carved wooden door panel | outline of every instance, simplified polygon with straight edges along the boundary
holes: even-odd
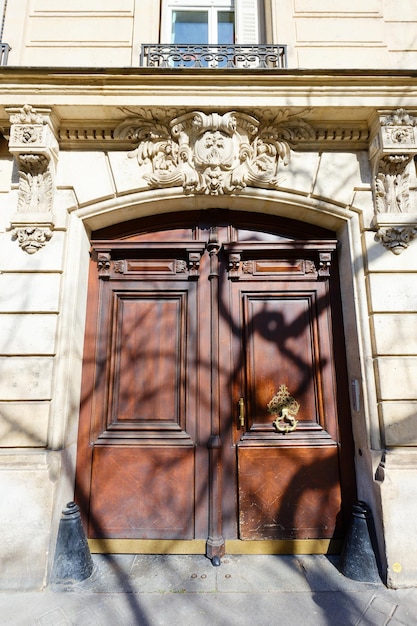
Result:
[[[205,244],[194,242],[170,244],[153,242],[129,244],[117,242],[98,242],[93,245],[90,297],[84,366],[85,381],[79,441],[79,458],[77,478],[77,498],[82,504],[88,519],[88,533],[90,537],[161,539],[193,539],[195,523],[195,442],[196,438],[194,374],[197,362],[196,327],[198,261]]]
[[[333,324],[341,324],[331,300],[329,265],[336,242],[328,242],[293,243],[290,249],[287,243],[233,243],[224,246],[229,258],[229,285],[225,287],[230,301],[229,330],[232,336],[232,380],[234,404],[241,406],[239,429],[235,436],[238,482],[238,537],[243,540],[260,540],[331,539],[343,535],[342,504],[348,495],[342,493],[342,473],[346,471],[345,449],[341,452],[340,418],[349,423],[348,402],[345,396],[344,416],[338,414],[344,388],[336,378]],[[349,435],[342,423],[343,438],[349,448]]]
[[[344,509],[350,509],[353,487],[351,440],[344,365],[336,270],[330,279],[328,268],[336,243],[328,236],[321,240],[280,234],[247,227],[249,218],[235,215],[233,224],[227,213],[183,216],[179,227],[147,228],[136,225],[138,235],[115,238],[113,232],[93,241],[83,378],[83,391],[78,446],[76,498],[81,507],[90,540],[139,540],[132,549],[141,551],[145,541],[154,541],[152,551],[167,551],[167,542],[183,542],[183,551],[202,551],[212,558],[229,551],[244,551],[241,545],[257,541],[328,540],[343,534]]]

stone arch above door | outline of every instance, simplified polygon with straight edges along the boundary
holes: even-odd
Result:
[[[356,209],[351,205],[343,205],[323,199],[315,198],[293,191],[274,191],[257,189],[249,187],[238,196],[184,196],[181,190],[177,188],[157,190],[143,190],[104,200],[93,200],[74,211],[90,231],[154,214],[172,213],[185,210],[227,209],[279,216],[315,225],[339,232],[350,222],[355,224],[358,216],[362,213],[361,209]]]

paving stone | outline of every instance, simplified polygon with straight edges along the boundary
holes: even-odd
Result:
[[[389,590],[382,585],[368,584],[351,581],[340,574],[333,559],[323,556],[225,556],[220,567],[213,567],[210,561],[203,556],[107,555],[94,555],[95,569],[89,580],[58,590],[50,588],[40,592],[0,593],[0,626],[268,626],[276,624],[290,626],[417,626],[417,589]]]

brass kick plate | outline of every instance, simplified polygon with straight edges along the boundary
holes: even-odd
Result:
[[[303,540],[225,540],[225,553],[237,555],[242,554],[264,555],[273,554],[279,555],[300,554],[336,554],[340,552],[342,547],[342,540],[320,539],[307,539]],[[127,539],[89,539],[88,541],[91,552],[101,554],[205,554],[206,546],[206,540],[149,540]]]

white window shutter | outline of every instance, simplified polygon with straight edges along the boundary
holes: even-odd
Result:
[[[236,42],[239,44],[259,44],[259,21],[258,0],[235,0],[236,37]]]

